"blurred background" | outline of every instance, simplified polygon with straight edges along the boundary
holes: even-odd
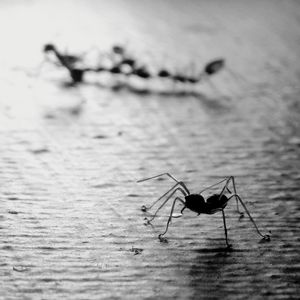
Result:
[[[296,299],[299,294],[300,261],[299,257],[300,137],[300,62],[300,1],[247,1],[145,0],[79,1],[1,1],[0,5],[0,236],[0,293],[4,299],[286,299]],[[167,235],[169,243],[160,243],[156,236],[164,230],[172,201],[164,207],[152,226],[144,226],[144,214],[140,209],[141,205],[150,204],[174,184],[168,178],[137,184],[137,180],[167,171],[186,183],[192,192],[197,192],[229,175],[235,176],[238,191],[263,232],[272,232],[271,242],[262,243],[253,226],[246,217],[240,220],[234,210],[234,200],[226,209],[229,239],[233,246],[232,252],[225,251],[224,231],[221,214],[198,216],[187,209],[183,216],[173,221]],[[57,59],[42,52],[46,43],[53,43],[62,53],[84,55],[83,66],[92,67],[104,61],[114,45],[122,45],[130,55],[153,72],[162,68],[191,75],[200,73],[208,62],[218,58],[225,59],[225,67],[220,72],[197,84],[177,83],[157,78],[146,80],[109,74],[87,74],[81,84],[73,85],[68,70],[57,65]],[[120,82],[128,88],[115,88]]]

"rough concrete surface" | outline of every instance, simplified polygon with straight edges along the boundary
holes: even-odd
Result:
[[[137,1],[0,1],[0,151],[0,299],[299,299],[300,247],[299,223],[300,95],[300,6],[299,1]],[[227,67],[209,81],[195,87],[165,82],[118,78],[86,78],[85,84],[70,87],[68,73],[50,63],[40,64],[43,60],[42,46],[51,41],[62,49],[81,53],[90,49],[106,51],[115,43],[123,43],[145,64],[189,71],[193,62],[196,69],[201,69],[206,62],[218,57],[225,57]],[[229,239],[233,247],[231,251],[225,249],[222,214],[198,215],[186,209],[182,218],[174,219],[167,234],[168,243],[160,243],[157,237],[165,228],[171,204],[166,205],[152,225],[144,226],[145,214],[139,209],[142,205],[151,203],[174,184],[169,178],[137,184],[136,180],[168,171],[185,182],[194,193],[230,174],[235,176],[238,191],[263,233],[272,232],[271,242],[262,241],[247,217],[239,220],[233,199],[226,208]],[[133,88],[111,89],[112,85],[124,80]]]

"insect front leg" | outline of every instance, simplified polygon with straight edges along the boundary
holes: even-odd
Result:
[[[182,192],[183,195],[186,196],[185,191],[179,187],[175,189],[166,199],[158,208],[155,213],[152,217],[151,219],[147,219],[146,217],[147,223],[150,223],[157,215],[157,214],[161,208],[165,205],[174,194],[178,191]]]
[[[170,192],[180,184],[178,183],[177,183],[166,192],[155,201],[149,206],[147,206],[143,205],[141,208],[141,210],[145,212],[149,210],[157,203],[162,199]]]
[[[167,223],[165,231],[161,234],[160,233],[158,237],[161,242],[167,242],[167,239],[163,237],[167,232],[169,227],[170,221],[171,223],[173,213],[175,206],[176,202],[179,201],[185,205],[185,202],[180,198],[178,197],[177,196],[173,202],[171,210]]]

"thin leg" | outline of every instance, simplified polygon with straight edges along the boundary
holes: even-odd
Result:
[[[152,218],[147,221],[150,222],[156,217],[156,216],[159,211],[168,201],[178,190],[182,192],[184,196],[186,196],[183,190],[179,187],[175,189],[166,199],[159,207],[156,211],[155,213],[152,217]]]
[[[200,194],[205,191],[211,189],[211,188],[216,186],[229,179],[228,178],[228,177],[225,178],[218,182],[205,188],[198,193]]]
[[[227,180],[227,181],[221,193],[221,196],[225,191],[225,190],[229,191],[231,193],[228,187],[228,186],[231,180],[233,187],[234,191],[234,195],[238,195],[237,194],[235,183],[235,180],[233,176],[230,176]],[[244,215],[239,209],[238,200],[237,196],[235,196],[236,202],[236,207],[237,211],[240,215],[240,218],[244,217]]]
[[[232,175],[231,179],[234,191],[234,194],[237,195],[236,187],[235,182],[235,180],[233,176]],[[244,216],[245,215],[241,212],[240,212],[239,208],[238,199],[239,198],[235,197],[236,199],[236,208],[237,210],[240,214],[240,216]]]
[[[138,183],[143,182],[148,180],[157,178],[165,175],[169,177],[179,184],[184,188],[188,195],[189,194],[191,193],[189,191],[185,184],[181,181],[178,181],[175,177],[168,173],[161,173],[163,174],[159,174],[148,178],[142,179],[137,181]]]
[[[168,230],[169,225],[171,221],[175,205],[177,201],[179,201],[183,203],[184,204],[185,204],[183,200],[180,198],[178,197],[177,196],[173,202],[170,214],[168,220],[165,231],[161,234],[159,234],[158,238],[161,239],[159,240],[164,242],[167,241],[163,239],[162,236],[166,234]]]
[[[150,209],[158,202],[163,198],[172,190],[180,184],[178,183],[175,184],[175,185],[161,196],[149,206],[148,207],[144,205],[143,205],[141,209],[143,210],[141,211],[145,211],[144,212]]]
[[[245,210],[254,226],[257,232],[262,238],[266,240],[270,240],[270,236],[266,234],[267,235],[263,235],[258,228],[258,225],[257,227],[256,223],[250,214],[250,213],[247,208],[243,201],[242,200],[239,195],[235,194],[236,195],[232,195],[229,199],[233,198],[231,197],[236,197],[238,199]]]
[[[224,229],[225,233],[226,244],[229,249],[231,246],[228,242],[228,237],[227,232],[226,221],[225,214],[224,210],[222,210],[223,220]]]

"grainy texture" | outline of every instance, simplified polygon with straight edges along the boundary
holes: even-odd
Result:
[[[0,5],[0,30],[2,42],[0,52],[0,261],[0,299],[295,299],[299,297],[300,266],[299,201],[300,118],[299,91],[300,8],[299,1],[41,1],[17,2],[2,1]],[[106,86],[115,79],[97,78],[98,83],[71,87],[63,84],[68,78],[66,73],[48,64],[37,73],[36,69],[42,59],[41,48],[44,43],[53,42],[62,47],[83,51],[94,46],[104,49],[119,41],[128,43],[129,48],[145,63],[163,64],[175,70],[195,60],[199,69],[214,57],[225,57],[228,68],[213,78],[212,85],[205,83],[196,88],[156,82],[131,82],[149,91],[141,94],[124,89],[115,92]],[[232,201],[226,210],[230,241],[233,245],[233,251],[225,251],[222,215],[200,216],[186,210],[184,216],[173,221],[167,235],[169,244],[158,243],[157,235],[164,230],[170,204],[150,226],[143,225],[145,215],[140,211],[141,204],[149,204],[173,184],[169,180],[153,181],[138,185],[136,180],[166,171],[183,180],[195,192],[227,175],[236,176],[238,190],[263,232],[273,231],[271,242],[262,243],[247,218],[239,221]],[[178,92],[184,88],[185,96]]]

